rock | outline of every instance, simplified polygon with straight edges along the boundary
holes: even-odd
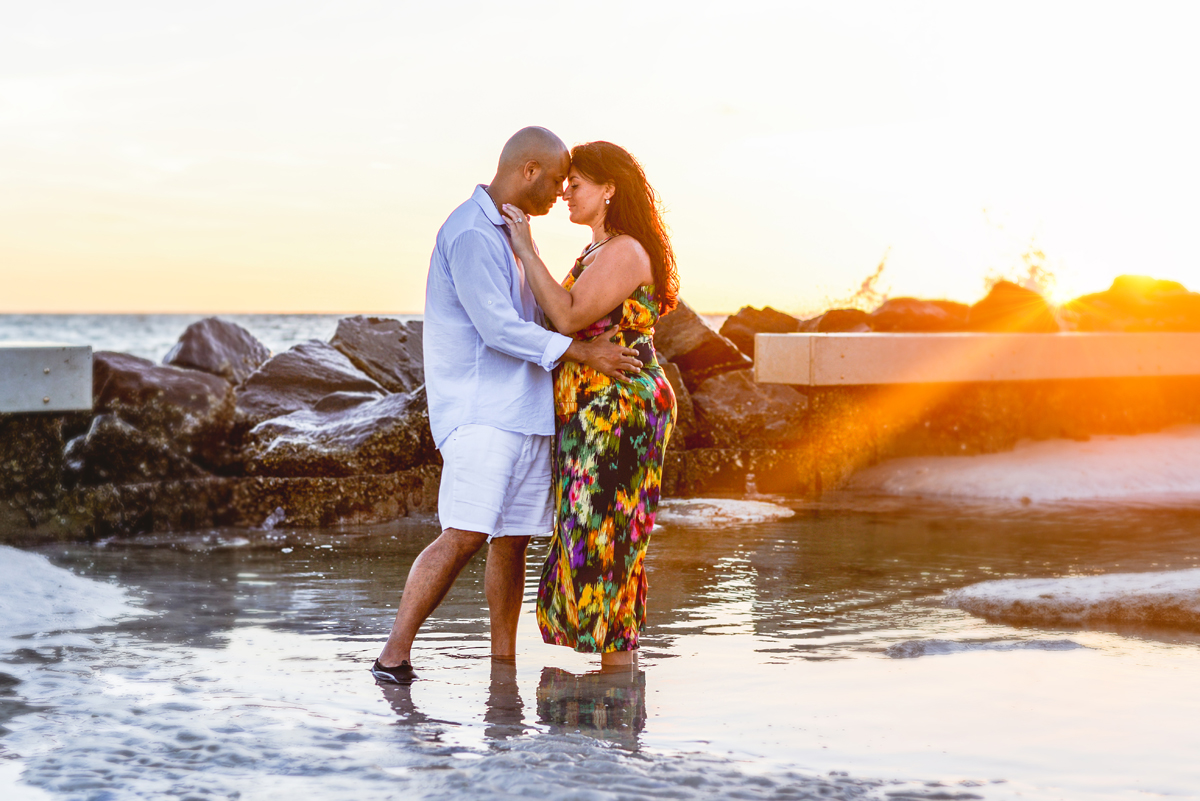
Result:
[[[322,398],[313,405],[313,410],[319,412],[329,412],[345,410],[369,402],[377,400],[381,397],[377,393],[357,392],[335,392]]]
[[[94,406],[97,413],[112,413],[150,437],[175,442],[186,457],[204,462],[220,462],[227,447],[234,416],[234,395],[232,385],[223,378],[200,371],[156,364],[148,360],[126,354],[101,351],[93,356]]]
[[[214,317],[210,317],[191,324],[163,360],[164,364],[207,372],[221,377],[235,385],[243,383],[248,376],[270,357],[270,350],[241,326]]]
[[[0,540],[10,541],[6,528],[16,529],[41,524],[49,519],[62,491],[61,483],[64,447],[69,438],[86,428],[89,415],[82,413],[63,414],[0,414]]]
[[[792,316],[776,310],[768,306],[760,310],[749,306],[741,308],[736,314],[726,319],[720,330],[720,334],[730,340],[744,353],[752,358],[754,357],[754,337],[756,333],[791,333],[799,331],[801,321]]]
[[[802,321],[799,330],[806,333],[854,333],[870,331],[871,316],[865,312],[857,309],[836,309],[827,311],[819,316]]]
[[[282,527],[327,528],[346,525],[365,525],[386,522],[416,512],[436,512],[441,466],[431,464],[386,475],[366,475],[341,478],[294,478],[262,477],[243,479],[233,484],[229,525],[257,527],[278,510],[283,509],[282,520],[276,519],[276,530]]]
[[[875,332],[898,333],[929,333],[965,331],[970,308],[965,304],[948,301],[929,301],[912,298],[895,298],[886,301],[870,315],[870,326]]]
[[[359,316],[341,319],[330,344],[345,355],[359,370],[391,392],[411,392],[424,384],[423,355],[423,323],[419,321],[403,322],[395,319]]]
[[[711,493],[747,494],[764,493],[782,493],[812,497],[818,495],[812,454],[805,450],[703,448],[670,455],[664,467],[663,496],[692,496]]]
[[[804,436],[807,398],[789,385],[759,384],[754,381],[750,370],[739,370],[715,376],[704,382],[692,395],[699,435],[698,440],[705,447],[738,448],[786,447],[799,442]]]
[[[298,345],[271,358],[252,374],[238,390],[236,403],[239,429],[244,431],[266,420],[309,409],[326,397],[335,393],[365,393],[377,397],[385,395],[384,389],[354,366],[346,356],[329,344],[313,340]]]
[[[970,308],[967,324],[968,330],[982,332],[1038,333],[1058,332],[1060,327],[1044,298],[1036,292],[1007,281],[999,281],[986,296]]]
[[[688,389],[693,390],[710,377],[725,372],[749,367],[753,363],[735,345],[716,331],[681,299],[677,307],[658,321],[654,341],[656,351],[678,366]]]
[[[1139,332],[1162,331],[1186,332],[1200,331],[1200,293],[1189,292],[1181,283],[1142,276],[1123,275],[1116,278],[1108,290],[1083,296],[1065,304],[1065,314],[1073,319],[1077,331],[1116,331]]]
[[[673,363],[663,361],[661,365],[665,375],[675,394],[677,405],[677,410],[675,426],[668,447],[672,450],[682,450],[691,447],[690,443],[698,433],[696,418],[690,394],[684,382],[679,368]]]
[[[156,480],[195,478],[207,475],[206,471],[193,463],[166,440],[151,438],[113,414],[102,414],[95,417],[87,433],[73,439],[66,446],[64,456],[64,477],[69,485],[127,484]]]
[[[346,408],[322,410],[305,409],[261,423],[248,433],[244,453],[246,472],[251,475],[331,477],[391,473],[431,462],[435,457],[423,387],[413,394],[397,393]]]
[[[435,512],[441,468],[434,464],[392,474],[338,478],[204,478],[76,488],[65,495],[52,522],[36,528],[0,530],[0,541],[32,544],[56,538],[91,538],[159,532],[187,532],[216,527],[258,528],[275,510],[283,509],[276,530],[282,527],[322,528],[382,523],[416,512]],[[267,545],[273,550],[279,549],[278,537]]]

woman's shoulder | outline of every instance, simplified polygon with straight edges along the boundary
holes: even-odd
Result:
[[[628,234],[619,234],[609,242],[609,246],[619,252],[635,254],[640,257],[645,258],[648,262],[649,258],[648,253],[640,241]]]
[[[606,261],[612,260],[631,261],[649,266],[650,262],[649,254],[640,242],[635,238],[627,234],[620,234],[613,237],[596,250],[590,259],[585,259],[588,264],[603,256]]]

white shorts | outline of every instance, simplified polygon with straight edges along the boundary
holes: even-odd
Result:
[[[452,528],[487,534],[489,543],[494,537],[513,536],[545,536],[553,532],[551,436],[519,434],[484,425],[468,424],[456,428],[445,441],[440,450],[444,462],[439,490],[438,515],[442,529]]]

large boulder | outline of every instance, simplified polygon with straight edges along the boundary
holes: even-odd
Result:
[[[803,438],[807,408],[807,397],[788,385],[758,384],[753,379],[750,370],[739,370],[715,376],[702,383],[691,396],[699,429],[698,442],[705,447],[728,448],[742,448],[785,447],[799,443]]]
[[[720,334],[730,340],[744,353],[754,358],[754,338],[756,333],[791,333],[799,331],[800,320],[790,315],[776,310],[768,306],[760,310],[748,306],[742,308],[735,314],[726,319],[720,330]]]
[[[886,301],[869,316],[872,330],[883,333],[932,333],[965,331],[971,307],[961,303],[939,300],[930,301],[911,298],[895,298]]]
[[[1039,333],[1052,333],[1060,331],[1060,327],[1045,299],[1038,293],[1008,281],[999,281],[984,298],[971,307],[967,322],[967,330],[980,332]]]
[[[678,366],[689,390],[693,390],[710,377],[732,370],[744,369],[751,366],[751,360],[739,350],[736,345],[718,333],[681,299],[677,307],[657,322],[654,339],[656,351]]]
[[[243,383],[245,379],[270,357],[270,350],[245,329],[233,323],[212,316],[189,325],[176,344],[164,358],[163,363],[179,367],[198,370],[219,376],[236,385]]]
[[[386,390],[353,365],[345,355],[330,345],[311,339],[271,358],[248,378],[237,392],[237,414],[239,430],[246,430],[264,421],[302,410],[309,410],[320,400],[334,393],[365,393],[374,397],[382,397]]]
[[[834,309],[825,312],[819,316],[805,320],[800,323],[799,331],[806,333],[858,333],[871,331],[871,316],[862,310],[856,309]]]
[[[170,443],[165,440],[150,437],[113,414],[102,414],[94,418],[88,432],[73,439],[66,446],[64,456],[64,481],[69,485],[123,484],[172,479],[200,478],[208,473],[192,462]]]
[[[103,351],[93,354],[93,379],[94,407],[97,413],[112,413],[152,438],[174,441],[186,457],[203,461],[219,461],[226,448],[233,423],[235,400],[232,384],[223,378],[200,371],[156,364],[148,360],[127,354]]]
[[[413,394],[397,393],[346,408],[306,409],[262,422],[248,433],[244,450],[245,470],[249,475],[331,477],[390,473],[428,463],[436,458],[429,425],[425,392],[423,386]]]
[[[412,392],[424,384],[423,355],[423,323],[419,321],[404,322],[395,319],[359,316],[341,319],[330,344],[345,355],[359,370],[391,392]]]
[[[1181,283],[1142,276],[1124,275],[1116,278],[1108,290],[1083,296],[1065,304],[1065,314],[1071,318],[1077,331],[1121,331],[1138,332],[1161,331],[1189,332],[1200,331],[1200,293],[1189,292]]]
[[[696,418],[690,393],[685,384],[681,373],[677,365],[665,361],[660,364],[675,394],[677,406],[675,426],[672,433],[669,447],[673,450],[683,450],[688,448],[698,433]]]

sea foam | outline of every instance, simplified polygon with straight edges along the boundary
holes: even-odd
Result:
[[[1050,578],[997,580],[980,583],[946,593],[943,600],[946,604],[985,618],[1040,623],[1081,624],[1091,622],[1132,623],[1200,628],[1200,568],[1190,570]]]
[[[122,618],[146,613],[132,604],[128,594],[123,588],[79,576],[67,570],[54,566],[44,556],[6,546],[0,546],[0,629],[0,642],[25,635],[92,628],[111,623]]]
[[[1080,649],[1087,647],[1070,640],[979,640],[954,641],[939,639],[905,641],[890,646],[883,652],[886,656],[898,659],[905,659],[936,655],[943,655],[989,651],[1063,651]]]
[[[1200,426],[1183,426],[1157,433],[1132,436],[1096,436],[1085,442],[1063,440],[1023,442],[1010,452],[971,456],[901,458],[884,462],[857,475],[849,486],[853,489],[895,495],[940,498],[982,499],[1038,502],[1200,500]]]
[[[766,522],[788,518],[795,515],[795,511],[787,507],[763,501],[740,500],[713,498],[695,498],[691,499],[668,499],[660,502],[656,517],[656,523],[667,525],[690,526],[719,526]]]

